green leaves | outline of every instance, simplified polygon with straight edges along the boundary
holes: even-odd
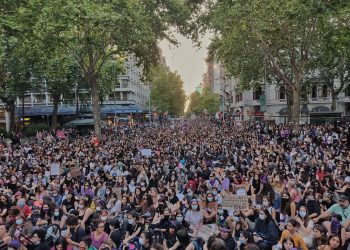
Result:
[[[157,112],[168,112],[169,114],[178,116],[183,114],[186,100],[186,96],[183,87],[183,82],[179,75],[175,72],[171,72],[168,67],[162,65],[158,65],[152,68],[150,72],[150,77],[149,77],[151,93],[151,106],[155,107]]]
[[[198,114],[202,113],[206,110],[209,114],[213,114],[219,111],[220,105],[220,96],[211,92],[210,89],[204,89],[202,94],[195,92],[191,93],[189,106],[187,112],[191,114],[194,113],[194,114]]]

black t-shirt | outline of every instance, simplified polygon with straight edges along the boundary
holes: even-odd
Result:
[[[69,200],[65,199],[62,204],[62,206],[66,206],[66,209],[68,213],[71,209],[74,209],[74,204],[73,200],[67,201]]]
[[[179,201],[178,197],[175,195],[173,198],[169,199],[169,202],[174,205],[175,204]]]
[[[121,243],[122,237],[122,231],[119,229],[115,230],[114,230],[111,235],[110,237],[112,241],[116,244],[117,248],[118,249]]]
[[[138,229],[139,228],[141,227],[142,229],[141,225],[138,224],[134,225],[128,224],[126,230],[129,234],[130,235],[134,234]],[[141,229],[140,234],[142,231]]]

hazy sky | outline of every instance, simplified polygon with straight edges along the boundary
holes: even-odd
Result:
[[[206,36],[201,39],[202,44],[200,48],[196,47],[192,42],[192,41],[178,34],[176,37],[180,44],[176,47],[171,45],[167,42],[164,41],[159,44],[161,48],[167,64],[170,68],[170,69],[178,72],[184,82],[184,88],[187,95],[194,91],[195,87],[201,83],[202,79],[202,74],[206,72],[206,68],[205,59],[207,52],[207,48],[210,42],[209,35]]]

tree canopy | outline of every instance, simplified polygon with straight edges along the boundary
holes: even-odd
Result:
[[[157,65],[151,69],[149,77],[150,84],[151,98],[151,106],[156,108],[156,111],[164,113],[167,112],[171,115],[179,116],[183,114],[185,106],[186,98],[185,92],[183,86],[183,82],[181,78],[177,72],[173,72],[169,70],[169,68],[163,65]]]
[[[210,114],[213,114],[219,111],[220,103],[220,96],[217,94],[211,92],[209,88],[204,88],[202,94],[195,92],[191,93],[187,113],[194,114],[200,114],[206,111]]]

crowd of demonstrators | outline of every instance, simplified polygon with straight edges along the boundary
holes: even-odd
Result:
[[[36,143],[25,143],[1,144],[0,151],[0,249],[51,249],[110,250],[114,249],[159,250],[167,249],[171,250],[300,249],[347,249],[350,241],[350,149],[350,133],[348,125],[325,125],[321,126],[303,125],[298,133],[286,125],[271,125],[253,122],[221,122],[203,119],[175,121],[170,124],[108,128],[103,128],[103,139],[99,140],[93,136],[82,136],[71,130],[65,131],[66,136],[45,132],[38,133]],[[249,197],[249,208],[242,210],[224,209],[222,203],[224,198],[237,193]],[[61,234],[53,240],[47,235],[54,224]],[[203,238],[203,229],[206,225],[211,228],[211,233]],[[59,173],[51,170],[59,164]]]

